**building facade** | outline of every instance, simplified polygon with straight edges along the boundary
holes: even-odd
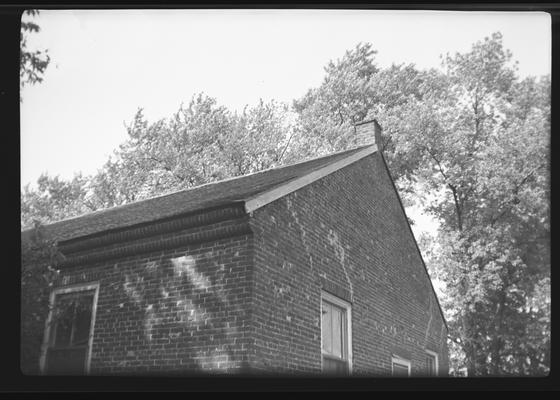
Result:
[[[54,311],[47,317],[40,363],[43,374],[87,374],[98,375],[131,374],[167,375],[212,372],[262,374],[339,374],[355,376],[446,376],[448,371],[447,326],[397,192],[378,145],[372,144],[297,164],[203,186],[55,223],[45,228],[59,240],[59,248],[67,258],[60,267],[61,275],[50,296]],[[366,135],[377,127],[374,121],[361,127]]]

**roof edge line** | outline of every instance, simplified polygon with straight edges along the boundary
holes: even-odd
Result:
[[[311,172],[301,177],[295,179],[269,190],[260,193],[245,200],[245,210],[248,214],[270,203],[320,179],[369,155],[375,153],[378,149],[376,144],[373,144],[343,159]]]
[[[400,208],[405,218],[405,221],[408,228],[409,232],[413,239],[413,242],[418,253],[426,275],[430,284],[431,289],[434,296],[437,304],[445,326],[449,335],[449,327],[447,323],[445,315],[437,294],[434,287],[432,280],[415,236],[411,226],[408,221],[408,217],[407,215],[399,193],[397,189],[383,154],[381,154],[381,158],[392,185],[393,189],[396,194]]]

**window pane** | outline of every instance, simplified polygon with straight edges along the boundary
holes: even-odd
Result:
[[[337,302],[333,304],[328,300],[323,300],[321,304],[322,310],[322,326],[321,324],[322,333],[323,372],[330,374],[349,374],[350,368],[348,351],[347,334],[348,325],[347,309],[343,306],[338,305]]]
[[[408,366],[406,365],[394,362],[393,363],[393,375],[396,376],[404,376],[408,377]]]
[[[72,345],[83,345],[87,344],[89,338],[91,321],[92,306],[93,298],[93,294],[81,296],[79,300],[76,305],[75,319],[74,328],[73,341]]]
[[[53,324],[55,335],[53,343],[55,347],[65,347],[70,345],[74,309],[73,296],[61,295],[56,297]]]
[[[49,349],[47,356],[48,363],[47,368],[48,373],[52,375],[60,374],[69,375],[82,375],[85,371],[85,362],[87,351],[87,347],[82,348],[58,349]]]
[[[322,301],[322,335],[323,349],[326,353],[330,354],[332,351],[332,308],[330,304]]]
[[[69,375],[83,374],[85,370],[85,365],[88,352],[88,340],[90,335],[92,312],[95,291],[88,290],[56,295],[53,313],[53,322],[51,334],[50,347],[47,351],[46,368],[46,374],[64,374]]]
[[[427,365],[427,371],[428,375],[432,376],[436,375],[435,370],[435,357],[431,355],[427,355],[426,361]]]
[[[347,361],[331,359],[327,357],[323,357],[323,371],[328,374],[345,375],[348,373],[348,363]]]
[[[333,334],[332,343],[332,355],[343,358],[343,346],[342,339],[343,341],[342,331],[343,319],[342,310],[336,307],[332,307],[332,336]]]

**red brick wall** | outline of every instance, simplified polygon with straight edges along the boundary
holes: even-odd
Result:
[[[218,370],[241,371],[247,366],[246,352],[251,342],[247,334],[252,256],[252,236],[248,233],[228,238],[181,246],[173,249],[155,251],[64,269],[62,278],[57,286],[64,286],[95,282],[100,283],[91,360],[91,374],[136,374],[144,372],[168,374]],[[215,235],[225,225],[221,223],[187,229],[188,234],[201,233]],[[164,235],[153,236],[151,241],[163,241],[182,232],[169,232]],[[246,218],[230,221],[229,225],[246,224]],[[88,252],[84,251],[80,258],[85,260]],[[148,238],[141,238],[141,243],[148,243]],[[121,247],[131,244],[124,242]]]
[[[391,375],[391,354],[398,354],[412,361],[412,376],[424,374],[425,348],[439,353],[439,370],[445,374],[448,369],[446,330],[435,296],[380,155],[376,153],[262,208],[255,211],[251,223],[255,241],[254,302],[252,329],[255,339],[255,346],[249,357],[252,366],[258,370],[278,372],[313,373],[321,370],[320,305],[322,288],[352,302],[353,375]]]

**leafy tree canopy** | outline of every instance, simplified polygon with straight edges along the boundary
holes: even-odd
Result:
[[[20,46],[21,50],[20,57],[20,87],[22,88],[27,84],[34,84],[42,82],[44,73],[50,61],[50,57],[48,54],[48,50],[30,50],[28,46],[28,39],[30,34],[39,32],[40,28],[38,24],[33,21],[33,17],[39,14],[39,11],[35,10],[26,10],[22,16],[21,29],[21,35]]]

